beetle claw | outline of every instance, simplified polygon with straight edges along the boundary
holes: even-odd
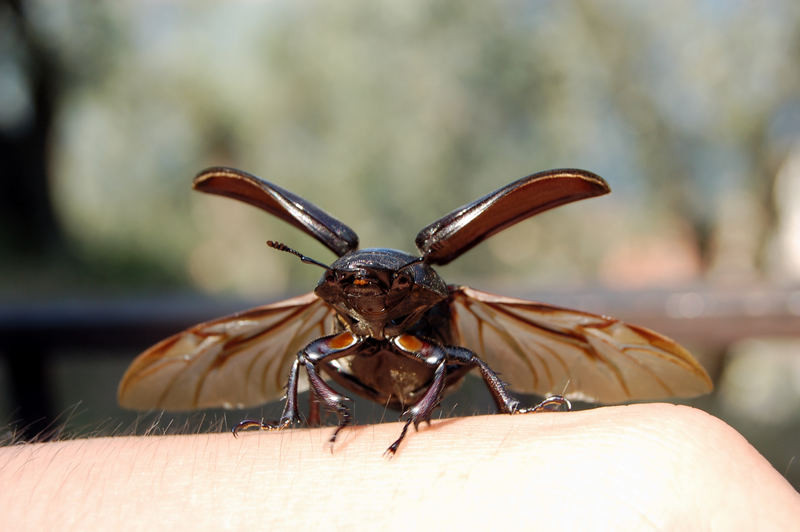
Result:
[[[281,430],[291,425],[295,421],[290,418],[282,418],[277,424],[269,424],[264,422],[251,419],[245,419],[241,421],[235,426],[232,429],[232,433],[234,437],[238,437],[238,433],[243,430],[246,430],[252,428],[258,428],[262,430],[272,431]]]
[[[417,431],[418,433],[420,423],[424,423],[428,425],[426,426],[431,426],[430,416],[425,418],[419,418],[413,419],[412,417],[412,421],[415,431]]]
[[[394,457],[397,450],[397,445],[396,447],[394,443],[384,451],[383,455],[385,458],[390,460]]]
[[[560,395],[553,395],[546,398],[536,405],[530,408],[518,408],[513,411],[512,414],[524,414],[542,411],[557,411],[562,409],[565,411],[571,411],[572,407],[571,403],[567,398]]]

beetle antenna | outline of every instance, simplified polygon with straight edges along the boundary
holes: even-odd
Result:
[[[302,262],[316,265],[324,268],[329,271],[330,266],[315,260],[302,254],[295,250],[280,242],[268,240],[266,243],[269,247],[282,251],[290,253],[298,257]]]

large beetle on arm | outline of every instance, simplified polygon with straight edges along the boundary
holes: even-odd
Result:
[[[339,257],[328,266],[277,242],[267,244],[326,270],[313,292],[194,326],[156,344],[134,360],[121,381],[118,395],[121,406],[137,409],[189,410],[219,406],[240,408],[265,403],[285,393],[285,405],[280,420],[273,424],[244,419],[233,431],[255,426],[266,430],[281,429],[300,421],[297,397],[300,371],[306,371],[311,391],[308,423],[319,423],[319,405],[338,414],[338,425],[329,442],[350,422],[349,400],[327,382],[402,412],[406,425],[386,452],[394,455],[410,424],[429,420],[446,390],[457,385],[468,371],[477,369],[501,412],[514,415],[568,403],[569,398],[611,403],[629,400],[695,396],[709,391],[713,385],[701,365],[679,344],[650,330],[606,317],[534,302],[500,296],[446,283],[431,266],[446,264],[495,233],[549,208],[610,192],[605,180],[587,171],[567,169],[540,172],[518,180],[448,214],[421,230],[415,239],[420,256],[390,249],[358,249],[358,237],[351,229],[306,200],[246,172],[228,168],[208,168],[195,177],[194,189],[237,199],[259,207],[313,236]],[[541,404],[522,409],[499,375],[515,390],[548,396]],[[564,396],[552,395],[568,384]]]

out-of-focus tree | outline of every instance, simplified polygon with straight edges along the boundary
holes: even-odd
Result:
[[[772,181],[787,153],[782,116],[798,106],[800,7],[791,1],[748,4],[673,2],[662,6],[619,0],[611,2],[479,2],[230,3],[193,5],[29,2],[30,24],[61,64],[50,166],[59,222],[85,263],[119,253],[192,280],[206,289],[284,293],[287,283],[306,285],[318,274],[261,245],[266,238],[282,239],[325,261],[329,256],[318,244],[259,212],[215,198],[191,197],[189,177],[206,164],[231,164],[273,180],[316,202],[354,227],[365,245],[385,245],[411,250],[415,231],[448,210],[530,172],[558,166],[582,166],[609,178],[613,196],[561,209],[500,234],[447,268],[449,278],[492,274],[497,284],[526,276],[526,285],[573,283],[598,275],[607,282],[627,284],[690,282],[709,272],[753,279],[763,274],[763,244],[773,228]]]
[[[0,24],[4,59],[2,63],[2,104],[0,114],[0,159],[4,174],[3,192],[0,196],[0,244],[9,255],[15,255],[21,260],[29,259],[63,247],[63,235],[52,206],[47,175],[47,163],[48,147],[56,103],[60,95],[60,74],[48,44],[30,23],[24,7],[19,1],[5,0],[0,8]]]

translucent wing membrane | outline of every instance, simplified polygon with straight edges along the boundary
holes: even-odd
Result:
[[[262,404],[281,396],[292,363],[298,351],[312,340],[334,331],[334,311],[313,293],[260,307],[197,325],[160,342],[137,357],[126,372],[119,386],[118,397],[121,406],[134,409],[189,410],[212,407],[238,408]]]
[[[541,394],[562,393],[569,398],[606,403],[673,397],[690,397],[709,392],[713,386],[706,372],[686,350],[670,339],[644,328],[624,323],[613,318],[517,299],[498,296],[464,287],[452,289],[453,305],[453,324],[464,346],[476,352],[514,389],[522,392]]]
[[[201,171],[194,180],[194,188],[200,191],[229,197],[248,203],[268,212],[300,229],[315,238],[339,256],[358,247],[358,238],[355,232],[347,226],[310,202],[276,185],[241,170],[223,167],[214,167]]]

